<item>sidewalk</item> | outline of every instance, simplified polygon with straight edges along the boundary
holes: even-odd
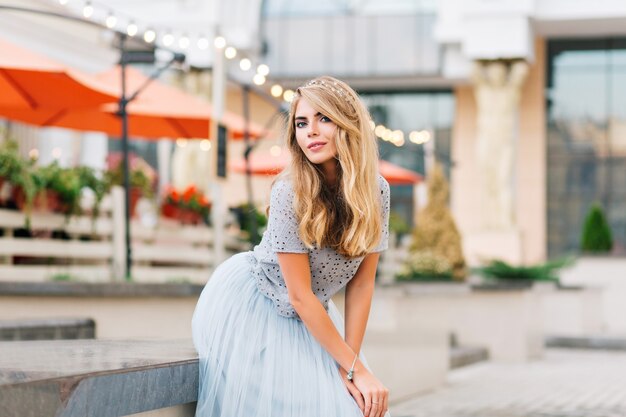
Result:
[[[594,351],[559,349],[546,349],[544,359],[524,364],[482,363],[450,372],[446,386],[438,390],[395,405],[390,410],[393,417],[626,417],[626,352]]]

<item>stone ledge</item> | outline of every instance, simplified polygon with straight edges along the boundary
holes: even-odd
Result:
[[[450,354],[450,368],[454,369],[489,360],[489,353],[487,349],[483,347],[451,347]]]
[[[198,296],[203,289],[203,285],[197,284],[155,284],[133,283],[88,283],[66,282],[0,282],[0,296],[38,296],[81,297],[85,296],[96,297],[183,297]]]
[[[126,416],[131,414],[191,403],[197,399],[198,371],[197,355],[189,341],[132,341],[76,340],[69,341],[0,342],[0,416],[5,417],[83,417],[89,415],[108,417]]]
[[[550,347],[580,349],[605,350],[611,350],[626,351],[626,338],[611,337],[603,336],[578,336],[574,337],[570,336],[547,336],[545,339],[545,346]]]
[[[57,319],[7,320],[0,321],[0,341],[50,340],[69,339],[93,339],[95,336],[95,323],[93,319],[85,318],[59,318]]]

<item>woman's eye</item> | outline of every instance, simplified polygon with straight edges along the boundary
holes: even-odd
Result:
[[[327,122],[332,122],[331,119],[326,116],[321,116],[320,119],[320,121]]]
[[[296,122],[295,126],[297,127],[295,128],[301,128],[305,126],[307,124],[304,122]]]

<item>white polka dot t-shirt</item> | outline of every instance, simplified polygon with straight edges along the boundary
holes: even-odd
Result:
[[[324,307],[328,309],[328,300],[336,293],[346,286],[355,274],[363,258],[347,258],[330,248],[307,248],[300,239],[298,233],[298,225],[293,207],[294,193],[290,180],[279,180],[272,186],[268,224],[261,241],[250,253],[253,274],[260,292],[272,300],[279,314],[286,317],[298,317],[289,300],[287,289],[278,262],[277,253],[307,253],[309,257],[312,290]],[[383,227],[379,243],[372,252],[380,252],[388,248],[389,230],[390,192],[389,185],[383,177],[379,175]]]

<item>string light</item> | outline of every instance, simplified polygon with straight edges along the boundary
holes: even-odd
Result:
[[[168,32],[162,37],[162,41],[165,46],[171,46],[174,42],[174,35]]]
[[[268,66],[265,64],[260,64],[257,68],[257,73],[260,75],[264,76],[264,77],[268,75],[270,71]]]
[[[214,43],[215,47],[219,49],[223,49],[226,45],[226,41],[224,37],[220,36],[219,36],[214,39]]]
[[[202,139],[200,143],[200,147],[202,151],[209,151],[211,148],[211,142],[207,139]]]
[[[117,17],[111,13],[107,16],[107,17],[105,22],[107,27],[110,29],[116,28],[115,27],[117,23]]]
[[[39,158],[39,150],[36,148],[34,148],[29,151],[29,158],[35,160]]]
[[[197,44],[198,48],[202,50],[206,50],[209,46],[210,45],[209,40],[205,37],[203,36],[198,39]]]
[[[136,35],[138,31],[138,29],[137,25],[133,22],[131,21],[127,27],[127,29],[126,31],[128,35],[132,37]]]
[[[293,90],[287,89],[289,90],[285,90],[283,94],[283,99],[287,102],[291,103],[293,101],[294,95],[295,94]]]
[[[224,53],[226,58],[228,59],[232,59],[236,57],[237,53],[237,52],[236,48],[230,46],[226,48]]]
[[[272,96],[277,98],[281,96],[283,92],[283,87],[278,84],[274,84],[271,88],[271,92]]]
[[[178,44],[182,49],[186,49],[189,47],[190,41],[188,36],[186,35],[182,35],[179,39]]]
[[[259,86],[264,84],[266,80],[265,76],[257,73],[257,74],[254,75],[253,80],[254,83]]]
[[[148,43],[153,43],[156,39],[156,33],[154,30],[150,29],[148,29],[144,34],[144,40]]]
[[[159,39],[161,44],[166,47],[171,47],[175,45],[181,49],[187,49],[191,46],[190,35],[184,34],[179,38],[175,37],[170,30],[162,34],[153,28],[148,28],[143,34],[143,40],[149,44],[153,44]],[[103,23],[109,29],[114,30],[119,24],[120,19],[115,11],[109,10],[109,6],[102,5],[97,1],[94,8],[94,1],[85,1],[82,10],[82,15],[87,19],[93,19],[94,15],[99,16],[95,8],[101,8],[103,12],[107,12]],[[229,45],[226,39],[222,36],[216,36],[213,40],[214,46],[219,49],[224,49],[224,55],[228,60],[233,59],[239,55],[239,51],[233,46]],[[256,67],[256,74],[252,76],[254,84],[261,86],[267,82],[267,78],[270,72],[269,66],[264,63],[255,63]],[[278,84],[274,84],[271,88],[271,93],[274,97],[283,99],[289,102],[293,100],[293,90],[285,90]],[[139,32],[139,27],[134,20],[125,18],[121,21],[128,21],[125,31],[129,37],[135,37]],[[201,35],[197,37],[196,47],[201,50],[205,50],[209,48],[211,41],[205,36]],[[242,71],[247,71],[251,69],[253,64],[250,58],[244,57],[239,61],[239,65]],[[68,4],[70,0],[57,0],[59,4],[64,6]]]
[[[60,159],[62,155],[62,149],[58,147],[55,147],[52,151],[52,155],[54,159]]]
[[[176,140],[176,145],[179,147],[185,147],[187,144],[187,139],[181,138],[180,138]]]
[[[83,9],[83,16],[86,18],[88,18],[92,16],[94,11],[94,9],[90,2],[86,3]]]
[[[275,157],[281,156],[282,150],[281,146],[277,145],[273,145],[270,149],[270,154]]]
[[[241,70],[246,71],[248,71],[251,67],[251,63],[250,59],[246,58],[242,58],[239,64]]]

